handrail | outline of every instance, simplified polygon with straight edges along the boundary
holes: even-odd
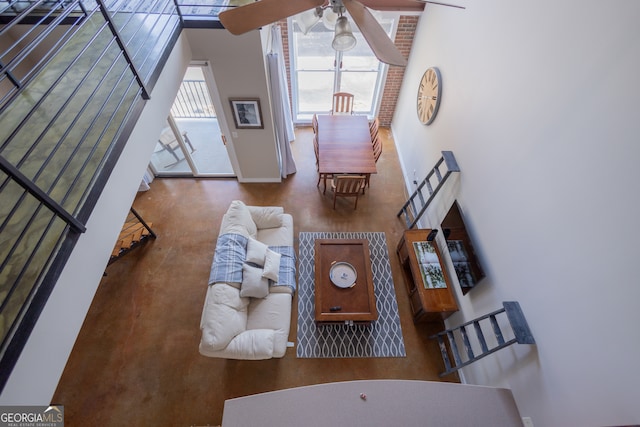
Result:
[[[23,82],[16,78],[12,71],[21,66],[26,58],[33,53],[36,47],[46,39],[61,22],[73,12],[74,8],[70,7],[66,9],[49,24],[44,31],[39,34],[23,48],[8,62],[3,65],[2,70],[17,88],[23,87]],[[33,31],[36,26],[34,26],[4,51],[10,52]],[[12,28],[16,24],[12,22],[3,28],[0,32],[0,37],[8,33]],[[45,55],[32,69],[37,69],[46,58]],[[53,8],[49,14],[45,15],[37,24],[39,24],[54,12]],[[5,100],[4,98],[0,100],[0,107]],[[60,41],[65,40],[65,37],[58,37]],[[75,3],[76,6],[80,1],[76,0]]]
[[[424,180],[418,184],[417,181],[413,182],[418,185],[397,214],[397,218],[404,214],[406,224],[408,229],[412,229],[418,222],[432,201],[436,196],[448,178],[452,173],[460,171],[459,167],[453,154],[451,151],[442,151],[442,155],[438,160],[435,165],[429,172]],[[422,191],[426,186],[429,195],[425,202]],[[437,184],[434,189],[430,179],[435,176],[437,180]],[[447,169],[445,174],[443,175],[440,168],[444,162]],[[420,210],[416,205],[416,197],[420,202]],[[413,217],[411,220],[410,212]]]
[[[139,72],[136,66],[133,62],[132,58],[127,46],[124,42],[117,28],[113,22],[113,19],[106,7],[103,0],[95,0],[99,6],[100,11],[107,22],[108,26],[112,32],[118,45],[122,51],[125,58],[134,75],[136,80],[142,89],[142,97],[146,100],[150,99],[150,96],[145,84],[141,77]]]
[[[4,157],[0,156],[0,169],[8,175],[12,177],[13,180],[26,190],[58,216],[66,222],[75,230],[82,233],[86,232],[86,227],[57,203],[46,193],[38,187],[15,167],[8,162]]]
[[[183,24],[176,0],[133,0],[128,2],[104,0],[47,2],[41,0],[21,3],[16,9],[15,20],[0,28],[0,82],[11,79],[11,85],[4,85],[0,98],[0,229],[3,243],[0,247],[0,315],[3,319],[0,335],[0,389],[2,389],[80,234],[86,230],[86,223],[124,147],[168,53],[176,41]],[[20,35],[11,34],[19,24]],[[18,46],[13,43],[26,33]]]

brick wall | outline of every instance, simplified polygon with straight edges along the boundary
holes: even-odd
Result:
[[[389,126],[394,113],[397,100],[404,75],[405,67],[389,66],[385,83],[379,112],[378,116],[381,126]],[[418,21],[419,16],[401,16],[399,22],[395,40],[395,44],[405,58],[408,58],[411,50],[414,35]]]
[[[404,75],[405,67],[389,66],[385,83],[378,117],[380,121],[381,126],[389,126],[394,113],[397,100]],[[395,44],[403,55],[408,59],[412,44],[414,35],[418,21],[419,16],[401,16],[399,22],[395,40]],[[281,32],[283,43],[284,58],[287,69],[287,74],[290,98],[292,95],[291,86],[290,63],[289,49],[287,29],[287,19],[277,22],[281,28]]]

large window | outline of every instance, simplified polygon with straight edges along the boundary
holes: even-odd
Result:
[[[297,122],[309,121],[314,113],[326,113],[331,110],[332,94],[341,91],[353,93],[355,113],[376,116],[382,89],[383,80],[386,70],[386,65],[378,61],[360,32],[349,17],[357,43],[355,48],[346,52],[337,52],[331,47],[334,31],[326,28],[321,21],[313,27],[307,34],[303,34],[293,16],[288,24],[291,53],[291,70],[294,116]],[[391,17],[376,17],[391,37],[395,32],[395,19]]]

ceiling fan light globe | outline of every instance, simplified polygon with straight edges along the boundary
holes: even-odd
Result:
[[[331,9],[329,8],[323,10],[322,17],[323,24],[328,30],[332,30],[335,28],[339,15]]]
[[[340,36],[336,35],[332,43],[332,47],[337,51],[343,51],[341,52],[347,51],[355,47],[356,43],[355,37],[351,34],[344,34]]]
[[[356,39],[352,32],[351,27],[346,17],[342,16],[337,19],[335,30],[335,34],[334,38],[332,42],[332,46],[335,50],[340,51],[347,51],[355,47],[356,43]]]
[[[317,14],[315,9],[311,9],[297,15],[295,20],[303,34],[305,35],[320,21],[320,17]]]

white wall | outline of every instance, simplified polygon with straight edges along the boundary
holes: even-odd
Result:
[[[243,35],[236,36],[223,29],[216,30],[206,29],[185,29],[193,54],[193,60],[209,60],[223,109],[222,113],[225,119],[221,126],[233,148],[240,169],[236,171],[239,182],[281,182],[272,116],[269,99],[263,40],[260,31],[252,31]],[[264,129],[235,129],[229,98],[244,98],[260,98]]]
[[[418,27],[392,127],[408,183],[415,168],[421,179],[434,164],[441,150],[453,150],[461,169],[458,199],[488,278],[465,296],[456,291],[461,311],[448,320],[451,326],[501,307],[502,300],[519,300],[538,345],[514,345],[463,369],[468,383],[512,388],[522,416],[531,416],[536,427],[574,425],[589,426],[640,423],[638,355],[640,351],[640,321],[638,276],[635,257],[640,234],[636,225],[640,216],[638,118],[640,51],[640,3],[632,1],[603,2],[578,0],[523,2],[490,0],[467,3],[466,11],[428,4]],[[431,126],[420,125],[415,112],[416,89],[422,73],[430,66],[439,66],[444,81],[440,112]]]
[[[166,64],[146,106],[87,224],[87,230],[80,238],[28,340],[26,345],[0,397],[0,405],[42,405],[50,403],[75,341],[104,272],[115,242],[130,208],[156,143],[165,121],[157,118],[166,118],[191,56],[185,36],[181,36]]]

